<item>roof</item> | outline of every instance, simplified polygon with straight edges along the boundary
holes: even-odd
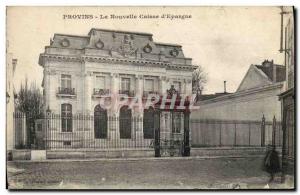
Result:
[[[277,69],[276,70],[276,81],[274,81],[273,74],[273,72],[271,68],[270,67],[266,67],[261,65],[255,65],[258,69],[262,70],[271,81],[276,82],[281,82],[286,80],[286,70],[285,66],[274,64],[273,63],[273,68]]]
[[[95,28],[91,28],[88,35],[76,35],[55,33],[53,39],[50,39],[50,45],[45,47],[45,52],[42,54],[49,55],[80,56],[81,55],[96,57],[111,58],[123,58],[132,60],[133,59],[156,61],[170,64],[170,66],[192,66],[192,59],[185,56],[181,45],[172,43],[161,43],[153,41],[151,33],[107,29]]]
[[[224,92],[222,93],[208,94],[202,94],[198,96],[197,101],[202,101],[211,99],[222,96],[231,94],[232,93]]]
[[[88,34],[90,35],[90,34],[93,30],[105,32],[112,32],[119,33],[132,34],[148,36],[154,36],[152,35],[154,34],[141,32],[131,31],[116,30],[110,29],[106,29],[96,28],[92,28]]]

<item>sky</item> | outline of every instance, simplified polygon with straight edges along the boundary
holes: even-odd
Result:
[[[86,35],[91,28],[99,28],[152,33],[154,42],[172,43],[180,44],[186,57],[193,58],[192,63],[203,67],[209,78],[204,93],[210,93],[223,92],[223,81],[227,80],[227,92],[235,92],[251,64],[260,64],[266,59],[273,60],[277,64],[283,64],[283,54],[279,54],[280,34],[280,7],[8,7],[7,14],[7,31],[8,49],[18,61],[14,79],[15,89],[19,89],[20,83],[28,77],[29,82],[33,81],[40,87],[43,76],[43,68],[38,65],[39,54],[44,52],[44,47],[50,45],[50,39],[56,33],[79,35]],[[133,14],[138,15],[159,15],[164,14],[189,15],[193,17],[186,19],[117,19],[62,19],[65,14],[110,15],[110,14],[121,15]]]

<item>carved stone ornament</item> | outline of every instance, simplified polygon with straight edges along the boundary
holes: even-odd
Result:
[[[144,45],[143,51],[146,53],[151,53],[152,52],[152,48],[149,44],[149,42],[145,47]]]
[[[135,54],[137,49],[137,47],[136,49],[133,45],[133,41],[130,39],[129,35],[124,35],[124,38],[121,45],[119,49],[119,52],[126,57],[126,56],[130,56]]]
[[[178,50],[174,48],[175,49],[173,49],[170,51],[170,55],[174,57],[178,56],[179,52]]]
[[[99,49],[102,49],[104,47],[104,43],[99,39],[95,44],[95,47]]]
[[[66,47],[68,47],[70,45],[70,41],[68,39],[64,38],[61,42],[61,46]]]

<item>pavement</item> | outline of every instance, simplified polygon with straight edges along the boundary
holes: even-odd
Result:
[[[17,189],[116,189],[293,189],[293,177],[288,177],[285,183],[280,183],[280,175],[278,175],[272,183],[269,183],[269,175],[262,170],[263,158],[259,157],[238,158],[236,157],[210,158],[188,157],[190,158],[178,157],[172,158],[150,158],[128,159],[100,159],[78,160],[63,160],[31,161],[19,161],[7,162],[8,188],[12,190]]]

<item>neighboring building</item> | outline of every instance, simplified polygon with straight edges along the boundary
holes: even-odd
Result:
[[[125,94],[132,98],[133,96],[144,97],[149,94],[165,94],[172,85],[179,94],[192,94],[192,73],[195,68],[191,63],[192,59],[184,56],[181,46],[176,44],[168,44],[153,42],[152,34],[133,32],[98,29],[91,29],[87,36],[55,34],[49,46],[45,46],[45,52],[40,55],[39,64],[44,68],[43,89],[45,108],[58,115],[62,118],[54,126],[48,125],[51,132],[51,137],[48,141],[55,143],[55,147],[70,146],[85,147],[81,140],[89,140],[89,146],[96,147],[102,144],[107,140],[114,144],[116,140],[130,140],[137,144],[136,140],[150,142],[154,138],[153,115],[153,110],[132,110],[125,106],[117,109],[112,108],[105,111],[99,104],[99,98],[107,97],[111,94]],[[183,137],[183,116],[179,113],[161,112],[161,136],[166,138],[175,134]],[[82,119],[80,117],[76,119],[69,116],[82,113],[95,116],[91,123],[84,119],[80,123],[75,122]],[[174,118],[178,119],[174,125],[169,125]]]
[[[295,147],[295,125],[296,127],[295,118],[295,90],[294,86],[295,76],[295,52],[294,45],[295,47],[294,36],[295,31],[294,26],[294,15],[293,10],[285,13],[287,17],[285,17],[286,23],[282,27],[284,26],[285,35],[284,38],[285,47],[284,49],[286,73],[287,78],[285,87],[284,92],[279,95],[279,99],[281,100],[282,111],[283,133],[283,151],[282,149],[283,157],[283,167],[284,173],[290,173],[294,174]]]
[[[15,110],[15,95],[13,81],[15,71],[17,63],[17,59],[13,59],[13,57],[12,53],[7,53],[6,56],[6,134],[7,152],[11,151],[14,147],[14,119],[13,115]]]
[[[272,121],[274,115],[279,122],[281,118],[281,107],[277,95],[283,91],[283,83],[285,80],[285,66],[274,64],[273,61],[266,60],[260,65],[251,65],[235,93],[229,94],[219,93],[207,96],[203,95],[203,100],[201,100],[196,104],[200,107],[199,111],[193,112],[191,116],[192,119],[207,119],[230,120],[253,120],[260,121],[264,115],[267,121]]]

